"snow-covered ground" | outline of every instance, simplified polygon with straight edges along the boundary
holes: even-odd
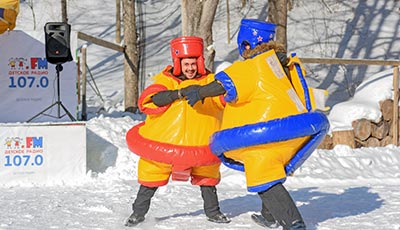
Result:
[[[0,187],[0,229],[128,229],[122,225],[131,212],[131,205],[135,198],[138,188],[136,172],[138,157],[129,151],[125,142],[125,133],[141,120],[141,116],[123,113],[123,55],[89,43],[88,50],[88,64],[102,95],[104,102],[89,88],[88,93],[89,118],[87,122],[88,134],[87,142],[88,170],[87,178],[72,185],[50,185],[42,186],[26,184]],[[385,147],[375,148],[350,149],[346,146],[337,146],[332,150],[316,150],[304,164],[285,184],[299,208],[309,229],[327,230],[378,229],[399,230],[400,200],[400,148],[390,145]],[[289,50],[305,57],[328,57],[398,59],[400,51],[399,11],[400,1],[366,1],[300,0],[295,2],[295,8],[289,12],[288,35]],[[244,174],[221,166],[222,180],[217,187],[221,208],[233,221],[228,224],[216,224],[207,221],[203,212],[199,188],[183,182],[173,182],[157,190],[145,222],[133,229],[262,229],[251,221],[250,214],[260,211],[261,205],[257,195],[246,191]],[[333,127],[347,126],[350,119],[368,115],[379,116],[377,100],[392,97],[391,74],[384,72],[374,75],[369,72],[384,70],[380,68],[330,67],[315,65],[310,67],[308,78],[311,85],[331,90],[332,113],[329,117]],[[146,41],[145,76],[157,73],[170,62],[169,41],[180,34],[179,1],[170,0],[160,1],[142,1],[142,11],[145,15]],[[114,41],[115,1],[107,0],[68,0],[69,22],[75,30]],[[231,11],[231,44],[227,44],[225,2],[221,0],[216,16],[214,37],[217,54],[216,64],[226,61],[232,62],[238,57],[235,41],[239,21],[242,17],[259,18],[265,19],[266,9],[260,1],[249,1],[253,5],[240,9],[240,0],[230,1]],[[54,0],[34,1],[37,29],[41,30],[46,21],[60,21],[59,8],[61,4]],[[31,11],[26,2],[22,1],[16,29],[30,30],[34,28]],[[349,98],[355,93],[354,97],[343,105],[336,102]],[[103,156],[100,160],[91,157],[95,154]],[[356,88],[362,81],[365,86]],[[380,81],[369,81],[379,77]]]

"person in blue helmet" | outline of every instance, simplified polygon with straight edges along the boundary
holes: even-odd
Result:
[[[253,214],[252,219],[257,223],[268,228],[277,228],[282,226],[284,230],[305,230],[306,226],[300,213],[289,193],[283,185],[287,175],[293,173],[295,169],[299,167],[322,140],[321,136],[325,136],[329,125],[326,118],[322,113],[310,111],[306,97],[303,97],[308,89],[301,90],[297,87],[296,80],[299,74],[293,64],[295,56],[288,58],[284,46],[274,41],[276,25],[268,22],[252,19],[242,19],[238,35],[238,48],[240,55],[246,60],[235,62],[229,67],[215,75],[215,81],[190,92],[185,96],[188,103],[195,108],[197,102],[201,102],[207,97],[223,95],[226,102],[221,129],[212,136],[210,146],[213,153],[220,157],[223,163],[229,167],[240,170],[245,172],[248,191],[257,192],[262,201],[261,214]],[[292,134],[297,132],[296,128],[288,126],[278,126],[273,129],[261,129],[259,125],[269,125],[268,121],[273,121],[279,125],[281,120],[292,120],[315,115],[317,121],[311,121],[302,118],[306,123],[298,125],[297,129],[307,127],[318,132],[317,139],[313,138],[314,134],[307,133],[296,136],[291,139],[284,139],[275,143],[259,143],[249,146],[246,142],[251,142],[262,134],[266,134],[273,137],[280,136],[275,131]],[[310,146],[306,155],[299,155],[303,146]],[[300,159],[292,169],[287,168],[296,158]],[[216,151],[218,144],[224,147],[223,153]],[[218,138],[229,131],[232,135],[226,138]],[[256,127],[256,129],[246,132],[249,127]],[[229,145],[241,146],[235,149]],[[222,144],[216,142],[223,139]]]

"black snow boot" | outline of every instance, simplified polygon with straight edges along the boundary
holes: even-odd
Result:
[[[229,223],[231,220],[226,216],[222,213],[221,212],[213,216],[208,216],[207,219],[209,221],[217,223]]]
[[[272,229],[278,228],[280,226],[278,222],[275,220],[268,220],[262,215],[256,214],[252,214],[251,217],[254,222],[261,226],[265,228]]]
[[[280,226],[279,224],[272,215],[269,211],[267,207],[266,207],[263,202],[262,205],[261,215],[257,214],[252,214],[251,217],[253,221],[259,225],[265,228],[269,228],[272,229],[277,228]]]
[[[301,215],[293,200],[288,192],[280,182],[269,189],[265,191],[258,193],[263,203],[267,209],[276,220],[283,228],[285,230],[298,229],[305,230],[305,225]]]
[[[139,223],[144,221],[146,217],[138,215],[134,211],[126,221],[125,226],[132,227],[138,225]]]
[[[298,221],[294,221],[290,227],[289,230],[306,230],[306,226],[305,223],[301,220],[296,220]]]
[[[266,225],[270,228],[278,228],[280,226],[278,222],[276,220],[272,215],[266,206],[262,202],[262,207],[261,214],[262,216],[265,220]]]
[[[229,223],[231,220],[222,213],[220,211],[218,199],[215,186],[200,186],[201,192],[202,197],[204,202],[204,210],[208,220],[212,222],[219,223]]]

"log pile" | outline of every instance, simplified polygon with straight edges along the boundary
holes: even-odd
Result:
[[[393,130],[392,126],[393,106],[393,99],[387,99],[387,100],[380,102],[380,109],[382,113],[382,116],[379,122],[370,121],[364,118],[356,120],[352,122],[352,130],[333,131],[331,136],[327,135],[322,143],[317,148],[324,149],[332,149],[336,145],[340,144],[343,145],[347,145],[352,148],[369,147],[382,147],[393,143]]]

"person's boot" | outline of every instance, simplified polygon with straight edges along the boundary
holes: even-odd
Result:
[[[144,221],[145,219],[145,217],[137,214],[138,213],[133,212],[130,216],[126,221],[125,226],[130,227],[132,227],[138,225],[139,223]]]
[[[137,196],[133,204],[132,205],[133,212],[126,221],[125,226],[129,226],[130,227],[135,226],[141,222],[145,221],[145,216],[147,213],[150,207],[151,198],[153,197],[158,187],[149,187],[142,185],[141,185],[137,194]]]
[[[305,225],[301,215],[293,200],[288,192],[280,182],[267,190],[262,192],[258,193],[262,201],[265,206],[276,220],[283,228],[284,230],[288,230],[288,229],[292,230],[297,228],[302,230],[305,229]]]
[[[262,216],[265,220],[265,224],[270,228],[278,228],[280,226],[279,224],[270,212],[266,206],[262,202],[262,207],[261,214]]]
[[[263,202],[262,205],[261,215],[257,214],[252,214],[251,217],[253,221],[263,227],[272,229],[277,228],[281,225],[275,220],[275,219],[269,211],[267,207],[266,207]]]
[[[254,222],[261,226],[265,228],[272,229],[278,228],[280,226],[278,222],[275,220],[270,220],[266,219],[263,215],[256,214],[252,214],[251,217]]]
[[[296,220],[296,222],[295,220],[289,228],[289,230],[306,230],[306,226],[304,222],[301,220]]]
[[[212,216],[208,216],[207,219],[208,221],[218,223],[229,223],[231,220],[226,216],[222,213],[221,212]]]
[[[202,197],[204,202],[204,210],[207,217],[207,220],[212,222],[219,223],[229,223],[231,220],[221,212],[220,211],[218,199],[215,186],[200,186],[201,192]]]

